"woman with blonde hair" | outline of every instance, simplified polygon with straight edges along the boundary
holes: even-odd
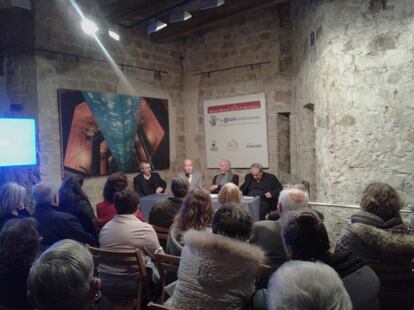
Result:
[[[214,212],[209,192],[202,188],[198,188],[190,191],[186,196],[183,202],[183,204],[179,212],[175,218],[172,226],[171,226],[167,242],[167,253],[179,256],[183,245],[182,236],[187,230],[194,229],[200,231],[207,230],[211,230],[211,224]]]
[[[25,207],[26,189],[22,186],[16,183],[10,182],[5,184],[0,187],[0,231],[3,226],[8,220],[18,218],[31,216],[28,212]]]
[[[238,186],[232,183],[226,183],[220,190],[218,196],[218,200],[221,205],[228,204],[240,205],[242,198],[242,194]]]

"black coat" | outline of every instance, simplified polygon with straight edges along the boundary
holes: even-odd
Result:
[[[239,184],[239,175],[235,174],[234,173],[231,180],[231,184],[232,183],[238,186]],[[210,193],[214,194],[218,194],[220,190],[222,187],[222,185],[218,185],[218,186],[215,190]],[[216,185],[218,175],[215,175],[212,182],[213,185]]]
[[[88,244],[93,246],[97,246],[97,240],[90,234],[85,231],[80,222],[74,215],[64,212],[49,204],[44,204],[42,205],[37,205],[35,213],[33,215],[38,222],[38,229],[39,233],[43,238],[42,242],[44,246],[49,246],[60,240],[67,239],[75,240],[83,244]]]
[[[283,187],[276,177],[275,175],[269,173],[263,172],[263,176],[259,182],[262,184],[263,188],[263,195],[260,196],[261,198],[271,204],[276,204],[280,193],[283,189]],[[252,195],[250,191],[255,182],[257,182],[253,177],[251,173],[250,173],[245,176],[245,180],[243,185],[241,185],[240,189],[244,195],[248,195],[246,196]],[[270,192],[272,196],[270,199],[265,197],[264,193]]]
[[[166,187],[166,181],[162,180],[159,174],[155,172],[151,172],[151,177],[148,181],[146,180],[145,179],[143,174],[141,173],[134,177],[133,181],[134,183],[134,188],[137,193],[141,197],[149,195],[154,194],[157,188],[162,187],[164,191]]]

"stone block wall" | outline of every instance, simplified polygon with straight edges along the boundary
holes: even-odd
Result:
[[[300,123],[306,122],[306,104],[314,103],[316,173],[317,201],[354,204],[359,201],[361,192],[367,184],[374,181],[387,182],[397,189],[408,204],[412,204],[414,197],[414,142],[413,137],[414,103],[413,98],[414,78],[414,4],[411,0],[367,1],[352,0],[340,1],[305,1],[293,0],[291,9],[292,27],[292,49],[294,77],[293,86],[295,112]],[[298,135],[298,162],[303,165],[306,161],[306,150],[314,146],[303,130]],[[334,233],[340,230],[350,212],[337,212],[333,208],[329,213],[330,230]]]
[[[36,34],[37,98],[39,110],[40,162],[41,179],[59,184],[62,176],[62,156],[60,150],[60,135],[57,92],[59,88],[157,97],[169,99],[171,155],[171,168],[167,171],[161,171],[162,176],[168,180],[177,170],[177,163],[181,163],[184,157],[184,131],[181,100],[182,81],[181,76],[181,64],[182,46],[180,42],[158,45],[148,40],[146,33],[135,30],[120,30],[121,39],[119,43],[108,37],[103,30],[99,35],[102,45],[115,62],[165,71],[169,74],[161,74],[161,78],[153,72],[131,68],[117,69],[107,63],[103,63],[76,57],[58,55],[38,50],[43,49],[108,60],[102,49],[93,38],[84,34],[81,29],[73,9],[67,5],[70,1],[60,1],[38,0],[36,4]],[[106,177],[88,178],[85,184],[85,189],[91,200],[93,205],[100,200]],[[81,8],[83,3],[88,4],[93,3],[79,1]]]
[[[213,175],[217,173],[217,169],[207,169],[203,106],[205,100],[231,97],[257,93],[265,93],[267,114],[269,161],[269,171],[276,174],[283,182],[297,181],[295,174],[296,165],[294,152],[295,140],[294,120],[291,91],[290,38],[290,23],[288,5],[279,5],[273,7],[249,13],[229,21],[220,27],[202,34],[192,36],[184,41],[184,82],[183,99],[185,123],[185,140],[187,157],[195,159],[195,163],[205,176],[207,185],[211,182]],[[289,173],[287,167],[281,167],[278,158],[278,141],[280,136],[285,137],[286,124],[282,123],[278,126],[278,113],[291,113],[290,119],[291,133],[291,160],[292,173]],[[203,72],[269,61],[271,63],[198,75],[194,75]],[[235,171],[243,177],[248,169],[239,169]]]

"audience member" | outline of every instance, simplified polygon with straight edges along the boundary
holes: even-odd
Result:
[[[414,286],[412,272],[412,261],[414,257],[414,235],[410,234],[409,226],[404,224],[400,215],[402,204],[399,194],[390,185],[383,183],[372,183],[367,186],[363,192],[360,205],[362,210],[351,216],[351,223],[339,239],[336,245],[336,252],[341,253],[350,251],[363,258],[377,273],[381,282],[381,307],[395,307],[399,309],[410,309],[414,299]],[[390,281],[388,275],[391,269],[394,279]],[[383,266],[387,266],[385,272]],[[398,280],[397,274],[401,276]]]
[[[16,309],[24,309],[35,308],[30,303],[26,297],[27,285],[26,285],[31,265],[36,258],[39,250],[40,241],[40,237],[35,227],[36,223],[34,218],[10,219],[3,227],[0,233],[0,308],[4,307]]]
[[[166,228],[170,228],[173,222],[175,217],[180,209],[183,202],[184,198],[188,191],[189,184],[187,179],[182,176],[177,176],[172,179],[171,184],[171,190],[174,196],[166,199],[157,201],[152,207],[150,211],[149,218],[149,223],[153,225]]]
[[[276,209],[279,193],[282,191],[283,187],[278,180],[275,175],[268,173],[264,172],[261,164],[255,163],[250,166],[250,173],[246,175],[244,183],[240,188],[243,194],[249,196],[260,196],[260,219],[264,220],[266,215],[273,210]]]
[[[341,280],[338,275],[332,268],[325,264],[320,263],[297,261],[294,261],[286,263],[274,273],[269,283],[268,291],[269,301],[268,310],[299,310],[352,310],[352,304],[348,294]]]
[[[97,240],[90,234],[86,232],[77,218],[71,214],[59,210],[58,205],[58,199],[57,192],[51,184],[42,182],[35,185],[32,190],[32,197],[36,204],[36,208],[34,216],[38,223],[38,230],[43,239],[42,240],[42,244],[47,247],[60,240],[65,239],[72,239],[84,244],[97,245]]]
[[[218,195],[218,200],[221,205],[227,204],[231,204],[238,205],[241,203],[242,199],[242,194],[238,186],[232,183],[227,183],[221,187],[220,191]]]
[[[265,252],[265,263],[271,267],[271,270],[262,273],[260,280],[258,284],[258,288],[266,288],[270,277],[273,272],[279,268],[282,264],[288,260],[283,243],[281,228],[282,226],[282,219],[276,220],[278,221],[267,220],[256,222],[253,227],[253,234],[250,242],[259,246]],[[278,209],[283,219],[289,212],[302,210],[308,208],[308,194],[298,189],[289,189],[281,191],[279,198]]]
[[[12,219],[26,217],[30,216],[29,212],[26,210],[24,202],[26,195],[26,189],[18,184],[10,182],[5,184],[0,187],[0,230],[6,221]]]
[[[247,243],[251,233],[252,225],[252,219],[248,211],[239,206],[225,205],[216,211],[212,224],[212,232],[191,230],[184,234],[184,242],[178,274],[178,280],[172,297],[166,302],[166,306],[171,306],[175,309],[247,309],[255,289],[254,285],[258,267],[263,259],[263,253],[259,248]]]
[[[226,159],[222,159],[219,164],[220,174],[214,176],[212,183],[210,187],[210,192],[213,194],[217,194],[225,184],[230,183],[234,183],[237,187],[239,183],[239,176],[231,171],[231,162]]]
[[[166,182],[162,179],[158,173],[152,171],[151,165],[148,161],[144,161],[140,163],[140,169],[141,173],[134,177],[133,182],[135,191],[138,193],[139,197],[142,197],[153,194],[160,194],[164,192],[166,188]]]
[[[360,258],[349,252],[337,253],[333,254],[329,252],[330,248],[330,244],[328,234],[324,225],[318,216],[309,209],[300,213],[293,213],[289,214],[285,225],[283,225],[282,232],[284,243],[288,254],[292,260],[317,261],[325,263],[334,269],[342,279],[345,287],[350,296],[354,310],[379,309],[378,298],[380,286],[379,279],[373,270]]]
[[[114,194],[120,191],[124,190],[128,188],[128,178],[124,173],[118,172],[114,173],[108,177],[104,186],[103,192],[103,196],[104,200],[96,205],[97,219],[97,225],[99,229],[100,229],[116,215],[116,210],[113,203]],[[140,210],[138,210],[136,215],[140,220],[145,221],[144,216]]]
[[[180,175],[186,177],[189,183],[189,190],[197,189],[199,188],[203,188],[204,186],[204,179],[202,174],[194,169],[193,162],[191,159],[185,159],[184,162],[183,168],[183,172],[180,173]]]
[[[114,204],[116,209],[117,215],[102,228],[99,237],[100,244],[102,248],[114,250],[134,250],[138,248],[144,250],[153,259],[155,251],[163,249],[160,246],[157,236],[152,226],[139,220],[136,216],[139,200],[138,195],[134,192],[126,190],[118,192],[114,195]],[[103,291],[114,295],[132,296],[136,295],[139,275],[138,270],[132,267],[116,268],[104,265],[100,265],[99,270],[99,276],[102,281]]]
[[[69,213],[77,217],[81,223],[85,231],[97,238],[97,232],[95,223],[96,219],[94,212],[87,196],[82,188],[83,183],[83,179],[79,177],[75,176],[69,176],[63,181],[61,186],[59,190],[59,208],[64,211]]]
[[[182,238],[183,233],[190,229],[201,230],[199,231],[206,230],[210,231],[211,223],[214,212],[209,192],[203,189],[192,189],[186,196],[180,210],[174,220],[174,222],[170,229],[167,242],[167,253],[178,256],[180,256],[183,243],[184,242]]]
[[[66,310],[79,310],[94,309],[94,302],[98,303],[97,298],[99,296],[100,280],[93,277],[94,267],[93,260],[91,255],[86,248],[77,242],[72,240],[62,240],[54,244],[39,257],[34,263],[30,270],[28,281],[28,294],[35,304],[38,310],[49,310],[53,309]],[[112,309],[109,307],[104,307],[100,306],[99,309]]]

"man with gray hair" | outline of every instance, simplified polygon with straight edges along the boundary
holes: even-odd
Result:
[[[214,176],[212,183],[210,187],[210,192],[213,194],[218,194],[220,190],[224,185],[228,183],[232,183],[238,186],[239,182],[239,176],[231,171],[231,163],[230,161],[226,159],[222,159],[219,164],[220,174]]]
[[[182,176],[177,176],[172,179],[171,184],[171,190],[174,196],[166,199],[157,201],[152,207],[150,211],[149,218],[149,224],[166,228],[170,228],[176,215],[180,209],[183,201],[188,191],[189,187],[189,183],[186,177]]]
[[[180,173],[180,175],[186,177],[189,183],[189,190],[200,188],[204,188],[204,178],[202,174],[194,169],[194,165],[192,160],[190,159],[185,159],[183,163],[183,172]]]
[[[54,244],[41,255],[33,264],[30,270],[28,281],[28,296],[36,305],[37,309],[42,310],[58,309],[61,310],[80,310],[89,309],[93,303],[100,288],[100,280],[93,277],[94,266],[92,257],[86,248],[77,242],[72,240],[62,240]]]
[[[59,210],[58,205],[58,197],[56,188],[50,183],[41,182],[35,185],[32,189],[32,196],[36,204],[36,208],[33,215],[38,223],[38,230],[41,236],[43,237],[42,242],[45,247],[47,247],[60,240],[65,239],[72,239],[84,244],[97,245],[97,240],[90,234],[86,232],[78,219],[71,214]]]
[[[283,187],[274,174],[264,172],[261,164],[257,163],[253,163],[250,168],[250,173],[245,176],[245,180],[243,185],[241,185],[240,189],[244,195],[253,196],[260,196],[260,219],[264,220],[266,215],[273,210],[275,210],[278,199],[279,194]]]
[[[352,310],[352,303],[342,281],[336,271],[329,266],[321,263],[298,261],[292,261],[284,264],[272,277],[269,283],[268,294],[268,310],[275,310],[281,309],[288,310],[294,310],[299,309],[304,310],[319,309],[342,310]]]
[[[279,198],[278,209],[281,217],[278,221],[265,220],[256,222],[253,227],[253,234],[250,242],[259,246],[265,253],[265,264],[270,265],[272,269],[263,273],[258,284],[258,288],[266,288],[269,279],[272,273],[288,260],[288,257],[285,251],[282,238],[282,221],[289,212],[297,210],[302,210],[308,207],[308,194],[301,190],[292,188],[290,189],[284,190],[280,193]]]

